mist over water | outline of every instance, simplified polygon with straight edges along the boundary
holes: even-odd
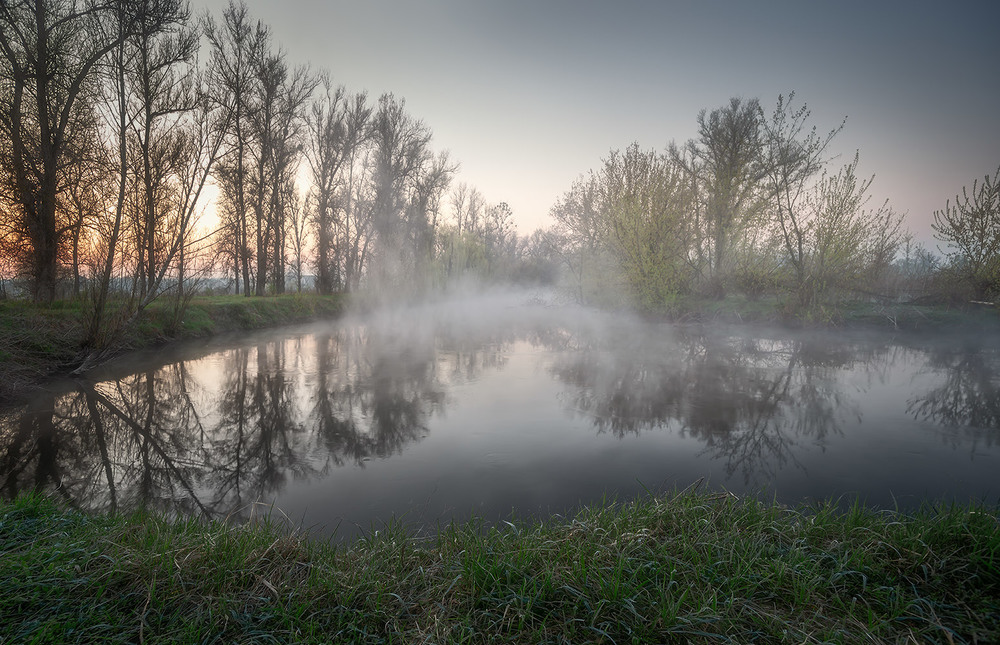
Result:
[[[0,483],[6,497],[37,487],[82,508],[111,510],[147,506],[173,514],[240,518],[272,505],[296,523],[345,538],[397,517],[423,531],[476,514],[491,522],[514,516],[549,516],[609,497],[625,499],[707,479],[707,486],[791,503],[843,496],[881,507],[913,507],[932,500],[1000,499],[995,473],[1000,462],[1000,358],[996,346],[968,338],[937,338],[666,324],[574,306],[545,291],[484,291],[470,288],[430,302],[351,313],[339,321],[194,344],[124,358],[84,380],[61,384],[22,407],[0,414]]]

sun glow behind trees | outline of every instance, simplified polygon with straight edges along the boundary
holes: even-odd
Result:
[[[109,4],[92,0],[6,2],[0,15],[3,41],[3,171],[0,271],[5,281],[18,274],[40,303],[68,294],[87,298],[92,306],[90,343],[97,348],[155,298],[169,292],[182,308],[193,276],[214,276],[248,297],[312,287],[323,293],[405,282],[419,291],[469,274],[488,279],[551,279],[560,265],[579,300],[594,301],[609,295],[658,309],[679,295],[790,292],[808,307],[884,275],[905,235],[889,205],[868,210],[871,181],[857,177],[857,163],[831,169],[823,155],[828,140],[805,127],[806,113],[781,106],[767,119],[757,99],[739,99],[697,116],[697,138],[659,153],[635,146],[611,152],[597,171],[579,180],[551,210],[556,226],[519,237],[508,202],[490,202],[474,187],[456,181],[459,162],[435,147],[431,125],[410,114],[402,97],[341,87],[324,71],[290,61],[269,30],[240,3],[232,3],[219,15],[197,19],[179,0],[132,0]],[[52,68],[51,77],[35,73],[33,65]]]

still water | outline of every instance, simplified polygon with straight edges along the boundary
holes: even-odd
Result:
[[[508,294],[382,312],[324,324],[188,345],[127,357],[84,379],[55,385],[24,407],[0,412],[0,484],[5,498],[38,487],[84,509],[121,510],[142,506],[173,514],[241,518],[270,510],[315,533],[347,537],[378,528],[392,516],[428,533],[440,524],[475,514],[490,522],[516,517],[552,515],[607,497],[621,500],[706,479],[706,486],[793,503],[828,498],[860,499],[871,506],[910,508],[929,500],[1000,501],[1000,349],[986,339],[910,337],[651,323]]]

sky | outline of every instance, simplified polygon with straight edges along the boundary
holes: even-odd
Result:
[[[455,181],[477,187],[489,203],[507,201],[522,235],[550,224],[548,210],[578,176],[598,167],[609,152],[637,142],[643,149],[665,150],[671,141],[682,143],[696,135],[698,111],[723,107],[731,97],[758,98],[768,113],[779,95],[794,91],[797,103],[810,106],[813,124],[823,133],[847,121],[831,148],[841,166],[860,151],[860,173],[873,176],[871,207],[888,200],[917,240],[933,250],[932,215],[965,187],[1000,167],[1000,1],[864,1],[606,0],[244,0],[253,16],[270,26],[275,43],[284,49],[290,62],[326,71],[350,92],[367,91],[372,99],[388,91],[405,100],[409,113],[431,127],[435,150],[446,150],[461,167]],[[228,0],[192,0],[193,8],[204,7],[218,17]]]

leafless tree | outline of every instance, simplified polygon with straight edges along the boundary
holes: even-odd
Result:
[[[254,220],[251,226],[255,232],[256,249],[255,268],[255,294],[264,296],[270,265],[276,293],[281,293],[284,288],[284,248],[285,212],[282,207],[287,184],[293,180],[301,144],[300,137],[304,123],[304,108],[318,81],[304,66],[289,70],[283,53],[266,53],[256,66],[256,75],[258,96],[250,119],[253,142],[250,151],[253,162],[250,180],[251,188],[250,197]]]
[[[757,99],[732,98],[728,105],[707,113],[703,109],[698,116],[698,137],[681,148],[671,146],[671,158],[681,164],[696,183],[703,206],[696,214],[704,213],[704,221],[699,223],[699,250],[707,260],[709,292],[718,297],[725,294],[724,280],[730,260],[730,248],[761,216],[765,194],[761,185],[766,173],[762,151],[763,142],[761,110]]]
[[[72,228],[59,204],[62,190],[60,183],[67,160],[67,151],[75,146],[80,133],[76,128],[77,117],[94,98],[96,66],[134,32],[139,21],[139,13],[131,10],[131,5],[93,0],[78,2],[67,0],[13,0],[0,4],[0,51],[4,65],[5,91],[1,93],[0,127],[11,148],[10,169],[17,209],[17,228],[27,241],[33,297],[40,302],[51,302],[55,296],[60,263],[66,235]]]
[[[329,294],[345,282],[350,285],[356,269],[359,241],[359,230],[353,201],[355,160],[361,146],[366,143],[370,135],[369,122],[372,112],[365,93],[349,96],[342,87],[334,88],[326,76],[323,80],[323,92],[311,105],[308,121],[308,142],[306,156],[312,175],[310,198],[313,226],[316,238],[317,289],[321,293]]]
[[[206,23],[206,34],[212,50],[208,74],[209,95],[226,114],[226,118],[221,120],[227,145],[225,159],[219,166],[217,175],[227,212],[223,222],[228,228],[226,234],[231,237],[236,266],[236,291],[240,291],[240,277],[244,296],[251,293],[250,241],[252,232],[250,227],[248,174],[251,161],[252,132],[251,115],[256,109],[256,71],[269,44],[270,36],[268,29],[259,21],[254,24],[244,3],[232,0],[223,12],[221,25],[209,17]]]

